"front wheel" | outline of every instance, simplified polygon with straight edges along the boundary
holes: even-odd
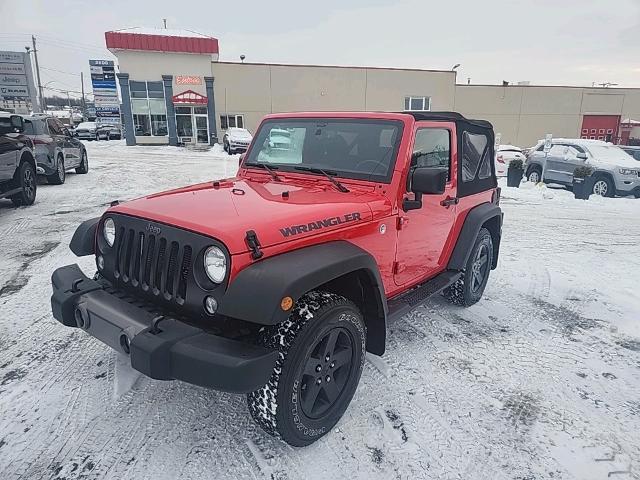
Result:
[[[35,169],[29,162],[23,162],[20,167],[16,180],[17,184],[21,191],[10,198],[15,206],[28,206],[34,203],[36,196],[37,183]]]
[[[493,260],[494,253],[492,237],[490,233],[486,228],[482,228],[471,251],[461,278],[449,287],[446,288],[443,293],[446,299],[453,304],[464,306],[470,306],[479,301],[482,296],[487,283]]]
[[[259,342],[268,348],[276,349],[279,355],[269,382],[263,387],[247,395],[248,408],[251,415],[261,428],[271,435],[278,436],[292,446],[305,446],[311,444],[330,431],[342,417],[354,394],[360,379],[364,363],[366,348],[366,328],[361,313],[355,305],[344,297],[331,293],[319,291],[311,291],[299,299],[288,318],[280,324],[264,328],[260,333]]]
[[[598,195],[605,197],[613,197],[615,189],[613,183],[609,177],[603,176],[599,176],[595,178],[593,186],[592,193]]]

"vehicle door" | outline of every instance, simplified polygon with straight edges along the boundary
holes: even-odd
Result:
[[[452,160],[455,156],[456,148],[456,128],[454,122],[416,122],[413,133],[413,146],[411,152],[411,169],[419,166],[448,168],[449,173],[445,190],[443,194],[422,195],[422,207],[408,212],[401,211],[398,220],[396,259],[394,266],[394,280],[397,285],[406,285],[416,283],[441,271],[446,267],[445,246],[451,239],[456,209],[456,183],[452,175],[453,170]],[[405,198],[414,198],[407,181]]]
[[[560,182],[564,184],[573,184],[573,175],[576,168],[585,165],[586,159],[578,158],[578,154],[585,154],[584,150],[579,146],[575,145],[565,144],[566,149],[563,162],[559,164],[559,172]]]
[[[57,119],[55,120],[62,134],[64,155],[65,159],[65,166],[68,168],[74,168],[79,166],[81,161],[81,143],[73,137],[67,127]]]
[[[566,168],[565,163],[565,156],[567,149],[566,145],[554,144],[546,155],[545,159],[544,176],[544,180],[548,182],[553,182],[564,183],[565,173]]]
[[[11,137],[10,134],[0,132],[0,181],[5,181],[12,178],[16,169],[18,149],[16,139]],[[1,121],[5,119],[0,119]]]

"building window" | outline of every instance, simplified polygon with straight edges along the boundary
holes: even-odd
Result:
[[[226,115],[221,115],[220,117],[221,129],[224,130],[235,127],[240,128],[244,128],[244,124],[243,115],[233,114],[228,114]]]
[[[430,104],[431,100],[430,97],[420,96],[406,96],[404,100],[404,110],[412,112],[426,111],[430,111]]]
[[[161,81],[156,82],[130,81],[131,103],[133,118],[135,136],[164,136],[168,135],[166,108],[163,85]]]
[[[582,129],[582,134],[585,135],[583,134],[588,134],[589,132],[589,130],[587,129]]]
[[[607,132],[605,133],[609,134],[613,134],[613,129],[607,129]]]

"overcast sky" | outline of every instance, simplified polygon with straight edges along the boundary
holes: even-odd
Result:
[[[220,60],[237,61],[240,54],[246,54],[246,61],[450,69],[455,64],[460,63],[458,83],[466,83],[469,76],[473,84],[528,80],[535,84],[561,84],[590,86],[594,83],[613,82],[623,86],[640,87],[640,0],[535,0],[496,1],[490,0],[429,1],[425,0],[325,0],[314,2],[295,0],[194,1],[76,0],[0,0],[0,50],[22,50],[34,33],[38,41],[42,83],[52,88],[79,90],[81,69],[88,75],[88,58],[114,58],[104,47],[104,31],[131,27],[161,27],[163,18],[167,19],[169,28],[193,30],[220,39]]]

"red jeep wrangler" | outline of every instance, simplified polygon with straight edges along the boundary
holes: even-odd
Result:
[[[343,415],[357,388],[367,351],[382,356],[388,323],[438,292],[457,305],[472,305],[481,298],[491,269],[496,267],[501,234],[502,217],[494,169],[494,136],[491,124],[452,113],[302,113],[269,115],[263,120],[235,178],[209,182],[112,205],[103,216],[80,224],[69,246],[77,256],[96,255],[97,274],[91,280],[75,264],[57,269],[53,274],[52,315],[65,326],[80,328],[130,358],[131,367],[154,379],[179,380],[229,392],[246,393],[250,413],[263,429],[296,446],[308,445],[327,433]]]

